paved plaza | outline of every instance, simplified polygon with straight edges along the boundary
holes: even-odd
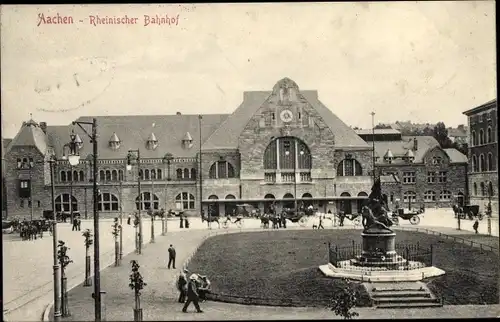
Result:
[[[106,319],[110,321],[133,321],[133,308],[134,298],[133,293],[128,286],[129,261],[136,258],[141,266],[140,271],[148,285],[143,289],[141,300],[143,307],[144,320],[216,320],[269,319],[338,319],[328,308],[294,308],[251,306],[212,302],[201,303],[204,314],[196,314],[192,307],[188,314],[181,313],[181,305],[175,302],[178,295],[175,286],[175,280],[181,266],[179,263],[176,270],[167,270],[166,265],[166,249],[171,242],[176,245],[178,263],[185,261],[207,235],[238,231],[234,228],[228,231],[220,230],[194,230],[188,234],[178,231],[161,238],[153,245],[148,245],[143,255],[132,254],[127,256],[122,267],[111,267],[103,272],[101,286],[107,293],[105,303]],[[436,308],[386,310],[370,308],[357,308],[356,312],[360,314],[359,319],[433,318],[437,317],[446,318],[462,317],[466,318],[493,317],[500,315],[500,305],[475,306],[469,305],[462,306],[447,306]],[[94,312],[91,296],[92,288],[87,288],[80,285],[70,292],[69,299],[72,316],[63,320],[68,321],[92,320]],[[459,235],[466,238],[472,234],[463,231]],[[444,229],[442,233],[452,233],[452,229]],[[487,238],[495,240],[494,236]],[[296,229],[304,229],[297,227],[292,227]],[[436,231],[440,228],[434,227]]]
[[[4,262],[4,309],[8,310],[6,316],[9,321],[33,321],[40,320],[44,309],[52,300],[52,237],[46,233],[43,239],[34,241],[20,241],[17,235],[5,235],[3,244]],[[168,221],[168,233],[166,237],[157,237],[157,242],[153,245],[146,245],[140,261],[145,270],[151,269],[157,271],[143,274],[147,276],[159,276],[158,289],[155,294],[164,294],[164,298],[170,298],[176,292],[172,282],[165,288],[164,281],[174,279],[167,275],[173,272],[155,266],[151,267],[143,263],[147,256],[154,254],[157,266],[165,259],[167,243],[171,242],[175,244],[178,250],[178,266],[183,261],[185,256],[196,247],[208,231],[206,222],[202,224],[199,218],[191,218],[190,234],[185,234],[186,229],[180,230],[178,218],[173,218]],[[85,249],[81,232],[71,231],[71,224],[58,224],[59,239],[65,241],[70,248],[69,255],[74,262],[68,266],[67,272],[69,289],[83,282],[84,273]],[[440,230],[447,234],[469,234],[472,230],[472,222],[468,220],[462,220],[462,231],[456,231],[456,221],[452,212],[442,209],[428,209],[419,224],[415,226],[406,221],[401,221],[401,226],[411,228],[427,228],[435,230]],[[111,233],[112,220],[102,220],[100,224],[101,236],[100,244],[101,258],[101,269],[114,263],[114,245]],[[134,250],[134,227],[124,224],[124,256]],[[260,228],[260,222],[254,219],[245,219],[243,229]],[[128,271],[129,257],[126,257],[121,268],[111,268],[104,274],[110,275],[110,272]],[[143,242],[148,243],[150,239],[150,221],[146,220],[143,227],[145,236]],[[217,228],[217,224],[212,224],[212,232],[239,231],[234,225],[228,229]],[[82,231],[87,228],[92,229],[94,223],[90,220],[83,220],[82,225]],[[161,221],[155,221],[155,235],[161,235]],[[482,220],[479,231],[484,234],[486,227],[486,221]],[[346,219],[344,228],[353,228],[352,223]],[[498,222],[491,226],[497,229],[493,231],[498,237]],[[486,236],[481,235],[476,237],[482,239],[475,241],[483,243]],[[296,224],[291,224],[290,228],[301,228]],[[332,223],[327,222],[325,226],[332,228]],[[93,246],[89,252],[93,257]],[[85,288],[90,293],[92,288]],[[153,286],[155,282],[150,280]],[[202,319],[208,319],[205,315]]]

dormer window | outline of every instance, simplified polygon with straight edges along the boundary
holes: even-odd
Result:
[[[394,158],[394,157],[390,149],[388,149],[384,156],[384,161],[390,164],[391,164]]]
[[[77,148],[80,149],[83,147],[83,142],[79,135],[77,134],[75,135],[75,139],[74,141],[76,145]]]
[[[151,133],[149,137],[148,136],[147,145],[147,149],[154,150],[158,147],[158,141],[154,133]]]
[[[186,132],[186,133],[183,139],[182,140],[182,144],[184,148],[191,148],[193,145],[193,140],[189,132]]]
[[[407,151],[404,156],[403,158],[406,162],[410,163],[414,163],[413,162],[415,158],[413,153],[412,150],[407,150]]]
[[[116,150],[120,148],[121,142],[116,133],[114,132],[109,141],[109,147],[114,150]]]

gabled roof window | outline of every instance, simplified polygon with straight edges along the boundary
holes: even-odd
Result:
[[[388,163],[392,163],[392,161],[394,158],[394,157],[390,149],[388,149],[385,154],[384,157],[384,161],[386,161]]]
[[[121,142],[116,133],[114,132],[109,141],[109,147],[114,150],[116,150],[120,148]]]
[[[412,163],[414,161],[415,157],[413,152],[411,151],[413,150],[408,149],[403,158],[406,161],[410,163]]]
[[[147,149],[151,150],[155,150],[158,146],[158,141],[154,133],[152,132],[149,136],[147,142],[146,147],[147,145]]]
[[[183,139],[182,140],[182,144],[184,148],[191,148],[193,145],[193,140],[189,132],[186,132],[186,133]]]

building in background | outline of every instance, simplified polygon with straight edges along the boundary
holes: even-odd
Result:
[[[492,210],[494,215],[498,215],[498,143],[497,112],[497,99],[492,100],[475,108],[463,112],[468,118],[469,130],[470,134],[469,141],[469,153],[468,182],[469,188],[470,204],[480,206],[480,211],[485,212],[487,205],[491,200]]]
[[[99,211],[102,217],[115,217],[121,207],[126,214],[139,208],[138,177],[141,181],[143,209],[176,209],[200,215],[200,197],[205,211],[209,207],[219,214],[232,212],[237,204],[248,203],[264,211],[274,201],[279,208],[294,207],[296,199],[298,205],[311,205],[322,210],[357,212],[369,193],[372,185],[372,147],[319,101],[317,91],[301,90],[293,80],[285,78],[276,83],[271,91],[243,92],[243,103],[231,114],[202,115],[200,130],[198,115],[185,115],[97,116],[99,144],[98,153]],[[32,186],[34,214],[39,217],[44,209],[51,209],[49,164],[46,160],[52,154],[57,158],[55,181],[57,211],[78,211],[86,216],[92,214],[92,145],[80,128],[70,125],[59,126],[30,120],[22,124],[18,133],[9,145],[5,153],[8,215],[29,215],[28,188]],[[68,143],[73,129],[82,144],[80,151],[80,165],[72,167],[62,158],[64,144]],[[131,171],[126,171],[126,158],[130,149],[139,149],[141,156],[141,172],[134,166]],[[77,121],[90,121],[92,117],[80,117]],[[171,162],[165,162],[167,153],[173,155]],[[199,165],[201,143],[201,174]],[[31,161],[33,168],[26,167]],[[202,190],[200,196],[200,174]]]
[[[381,178],[383,192],[387,197],[390,208],[395,208],[397,203],[404,208],[437,207],[450,207],[456,202],[463,204],[467,193],[467,157],[455,149],[442,149],[434,137],[430,136],[402,136],[398,130],[392,129],[377,129],[373,130],[357,130],[358,135],[371,145],[375,138],[375,166],[377,175]]]

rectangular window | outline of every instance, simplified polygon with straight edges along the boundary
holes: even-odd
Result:
[[[275,118],[275,113],[271,113],[271,118],[274,122]]]
[[[483,123],[483,114],[479,114],[478,116],[480,124],[482,121]]]
[[[447,172],[445,171],[440,171],[438,175],[438,182],[441,183],[446,183],[447,181]]]
[[[403,172],[403,183],[408,184],[412,184],[416,183],[416,179],[415,172]]]
[[[29,186],[29,181],[24,180],[20,182],[20,185],[21,189],[27,189]]]
[[[430,170],[427,174],[427,179],[428,183],[435,183],[436,179],[436,173],[431,171]]]

